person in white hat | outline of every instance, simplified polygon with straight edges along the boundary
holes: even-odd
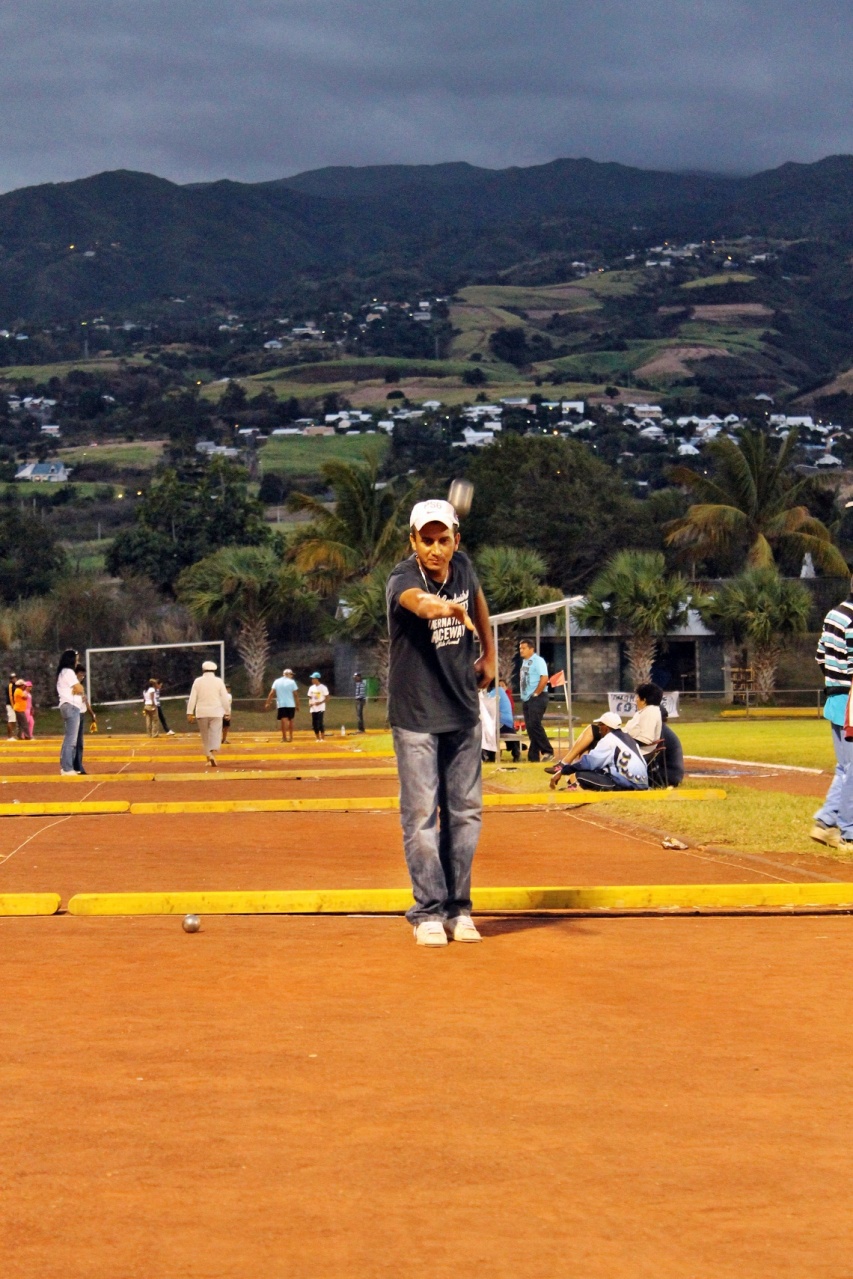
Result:
[[[636,741],[623,730],[620,716],[614,712],[606,712],[593,721],[581,735],[570,752],[552,769],[546,770],[552,773],[550,788],[556,789],[562,777],[566,777],[570,788],[605,791],[625,789],[644,790],[649,786],[647,765]]]
[[[218,766],[214,753],[221,748],[223,719],[230,711],[230,699],[224,683],[216,673],[217,664],[210,660],[202,662],[202,673],[193,683],[187,705],[188,722],[197,722],[203,749],[208,763],[214,767]]]
[[[405,853],[415,901],[407,915],[419,945],[446,946],[449,940],[469,942],[481,940],[471,918],[471,872],[482,820],[481,735],[478,689],[488,687],[495,670],[495,651],[487,604],[471,562],[459,549],[457,512],[449,502],[435,499],[415,504],[410,519],[411,556],[394,566],[386,586],[390,641],[388,708],[400,781],[400,810]],[[475,648],[475,633],[480,643],[479,656]]]

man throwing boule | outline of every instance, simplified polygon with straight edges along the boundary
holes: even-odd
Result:
[[[415,901],[408,913],[418,945],[446,946],[448,940],[479,942],[480,936],[471,919],[471,870],[482,819],[481,734],[478,688],[487,687],[494,675],[495,654],[486,601],[470,561],[459,549],[457,513],[448,502],[435,499],[415,504],[410,516],[410,542],[413,554],[391,570],[386,589],[390,643],[388,710],[400,780],[400,807],[405,853]],[[480,641],[480,656],[476,656],[474,634]]]

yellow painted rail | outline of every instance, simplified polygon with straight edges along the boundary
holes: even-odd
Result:
[[[53,915],[59,910],[61,899],[59,894],[51,893],[0,893],[0,916],[46,916]]]
[[[0,780],[0,785],[29,784],[52,784],[71,785],[113,783],[125,781],[132,783],[224,782],[261,781],[298,781],[302,779],[337,779],[353,777],[397,777],[397,769],[393,766],[380,766],[375,768],[368,767],[315,769],[267,770],[245,768],[237,769],[222,767],[201,772],[145,773],[115,773],[109,774],[91,773],[81,776],[66,777],[48,774],[7,775]]]
[[[70,799],[66,801],[6,803],[0,804],[0,817],[42,816],[123,814],[130,810],[130,804],[127,800],[115,801],[75,801]]]
[[[133,815],[144,815],[265,812],[270,813],[379,811],[396,811],[399,807],[398,796],[340,798],[334,797],[180,801],[156,801],[131,803],[130,810]],[[668,802],[700,801],[726,798],[725,790],[713,789],[606,792],[546,792],[530,794],[486,794],[482,799],[485,808],[558,808],[605,802],[629,804],[653,799]]]
[[[473,890],[473,905],[476,912],[621,911],[708,911],[721,910],[823,908],[853,909],[853,883],[766,883],[552,887],[486,887]],[[76,894],[67,905],[72,915],[267,914],[399,914],[413,904],[409,888],[378,889],[215,891],[190,891]]]

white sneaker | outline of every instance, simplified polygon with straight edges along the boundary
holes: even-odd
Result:
[[[444,920],[444,929],[448,937],[457,942],[478,942],[482,939],[470,916],[460,915]]]
[[[428,919],[414,926],[414,934],[417,945],[435,947],[446,946],[448,941],[443,923],[440,919]]]
[[[61,770],[60,773],[61,776],[78,776],[77,772],[74,770]]]
[[[175,735],[175,731],[173,730],[168,730],[166,734],[167,735]]]

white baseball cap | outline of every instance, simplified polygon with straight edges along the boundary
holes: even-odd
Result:
[[[596,718],[593,723],[601,724],[613,730],[621,728],[622,724],[621,718],[617,713],[608,711]]]
[[[207,660],[202,663],[202,672],[214,672],[218,669],[217,664],[213,661]]]
[[[439,523],[450,529],[457,527],[459,522],[455,509],[448,501],[439,499],[431,499],[417,503],[412,509],[409,524],[419,531],[427,524],[433,522]]]
[[[283,673],[284,676],[291,675],[293,674],[293,670],[290,668],[284,668]]]

